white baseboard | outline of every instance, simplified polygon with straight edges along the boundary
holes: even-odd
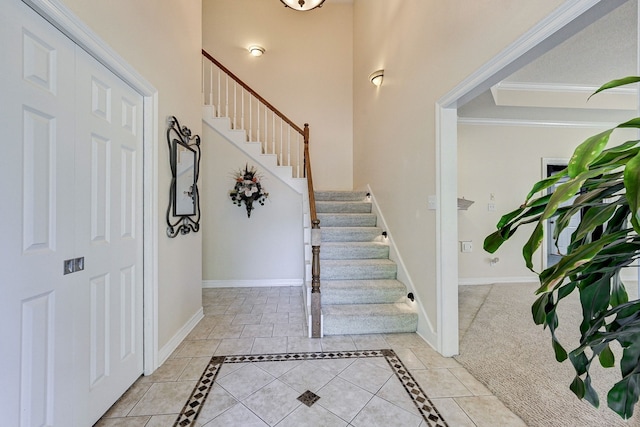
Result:
[[[303,286],[303,278],[298,279],[276,279],[244,280],[202,280],[202,288],[217,288],[250,287],[276,287],[280,286],[284,287],[289,286]]]
[[[469,278],[459,278],[459,285],[485,285],[499,283],[539,283],[539,279],[538,276],[533,275],[529,276],[523,276],[501,277],[491,277]]]
[[[169,357],[193,329],[204,316],[203,309],[202,306],[183,327],[158,351],[158,367],[160,367]]]

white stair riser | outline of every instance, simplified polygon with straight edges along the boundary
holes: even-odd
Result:
[[[389,253],[389,247],[385,245],[378,245],[374,244],[366,246],[362,245],[349,245],[349,243],[344,243],[343,245],[337,246],[331,245],[321,246],[320,259],[371,259],[388,259]]]
[[[395,315],[362,317],[360,316],[334,316],[324,315],[324,335],[368,334],[377,333],[392,333],[415,332],[417,321],[417,314],[403,314]]]
[[[375,214],[369,214],[365,213],[359,214],[336,214],[322,213],[318,215],[321,227],[375,227],[377,222]]]
[[[314,194],[317,201],[366,201],[366,192],[362,191],[316,191]]]
[[[387,279],[395,279],[397,272],[397,265],[387,265],[374,267],[369,265],[361,266],[348,266],[324,265],[321,261],[321,280],[342,280]]]
[[[318,213],[371,213],[371,204],[364,202],[344,202],[322,201],[316,201],[316,208]]]
[[[321,226],[321,237],[323,242],[370,242],[381,238],[382,230],[376,227],[328,227],[322,228]]]

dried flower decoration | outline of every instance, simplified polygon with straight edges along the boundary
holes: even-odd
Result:
[[[261,184],[262,177],[254,166],[249,167],[247,163],[244,168],[242,168],[233,174],[235,182],[234,189],[230,191],[229,195],[233,203],[240,207],[244,203],[247,211],[247,215],[250,219],[251,212],[254,208],[253,203],[257,202],[263,205],[269,195],[264,189]]]

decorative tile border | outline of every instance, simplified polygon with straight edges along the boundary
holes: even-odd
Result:
[[[173,427],[188,427],[193,425],[205,402],[223,363],[270,362],[300,360],[323,360],[376,357],[384,357],[416,406],[429,427],[448,427],[448,425],[434,405],[399,359],[393,350],[388,349],[374,350],[335,352],[285,353],[277,354],[216,356],[212,357],[178,417]]]

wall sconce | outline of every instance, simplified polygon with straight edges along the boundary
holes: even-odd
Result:
[[[382,234],[382,236],[384,240],[388,239],[388,235],[387,231],[383,231]]]
[[[286,7],[291,8],[295,10],[302,11],[306,11],[321,7],[325,0],[280,0]]]
[[[376,86],[380,86],[382,84],[384,75],[384,71],[385,70],[381,69],[374,72],[369,75],[369,79],[372,84]]]
[[[248,48],[249,53],[253,56],[257,57],[261,56],[265,53],[265,49],[262,47],[258,45],[253,45]]]
[[[411,292],[410,291],[407,295],[407,297],[410,301],[414,302],[415,300],[414,294]]]

